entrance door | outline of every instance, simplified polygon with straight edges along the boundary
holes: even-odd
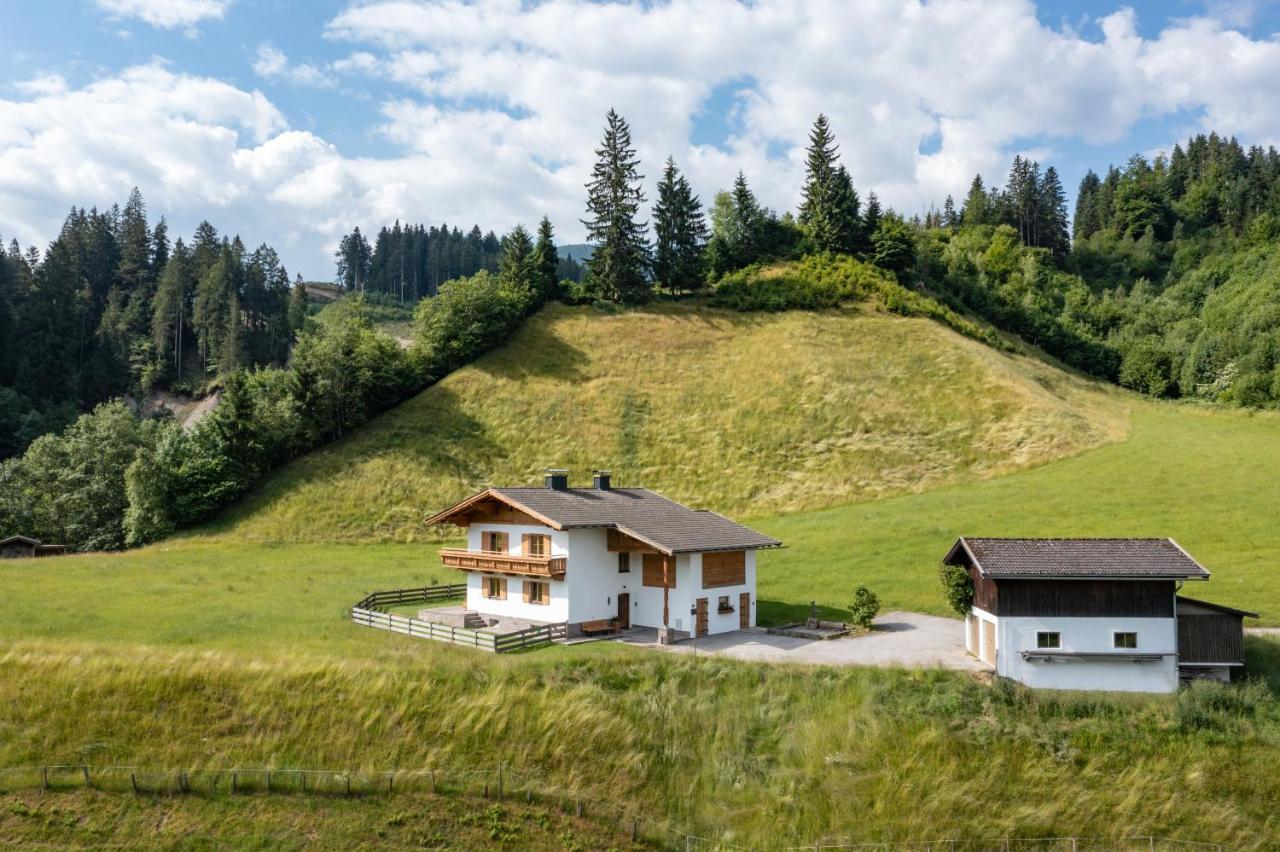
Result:
[[[617,595],[618,611],[618,624],[620,629],[630,629],[630,598],[629,593],[621,593]]]
[[[971,654],[976,657],[980,656],[979,633],[979,625],[980,619],[971,613],[967,616],[968,626],[968,644]]]
[[[708,598],[699,598],[696,602],[696,636],[700,637],[708,635]]]
[[[744,592],[740,593],[739,608],[739,621],[740,629],[746,629],[750,627],[750,605],[751,601],[749,593]]]

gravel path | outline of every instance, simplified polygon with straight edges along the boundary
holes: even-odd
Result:
[[[958,620],[907,612],[889,612],[877,618],[870,633],[854,637],[820,641],[812,641],[768,634],[762,627],[697,639],[696,652],[753,661],[830,665],[847,665],[940,667],[973,671],[989,670],[987,666],[964,651],[964,623]],[[694,642],[687,640],[671,646],[657,646],[656,632],[635,630],[617,641],[654,648],[675,653],[695,653]]]

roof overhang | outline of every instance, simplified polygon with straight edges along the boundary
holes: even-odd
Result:
[[[16,534],[0,539],[0,545],[3,545],[18,542],[35,546],[42,544],[39,540],[22,535]]]
[[[519,502],[499,492],[495,489],[489,488],[459,502],[448,508],[430,517],[425,521],[429,525],[456,523],[453,519],[466,512],[473,509],[480,503],[486,500],[492,500],[524,513],[554,529],[559,530],[565,528],[556,521],[530,509]]]

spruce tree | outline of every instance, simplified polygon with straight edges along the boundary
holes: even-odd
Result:
[[[539,225],[534,252],[535,289],[539,303],[546,303],[559,297],[559,282],[558,273],[560,261],[555,243],[552,224],[548,217],[544,216]]]
[[[869,239],[873,236],[878,228],[882,215],[882,209],[878,197],[875,192],[870,192],[868,198],[867,205],[863,220],[863,230]]]
[[[595,246],[592,256],[587,262],[593,287],[601,298],[626,302],[638,302],[650,297],[650,286],[646,276],[648,261],[648,247],[644,234],[646,225],[635,220],[644,199],[638,165],[628,123],[611,108],[607,114],[605,131],[600,148],[596,149],[597,161],[588,184],[587,210],[589,218],[582,220],[589,241]]]
[[[499,263],[498,277],[504,287],[515,296],[523,311],[532,305],[536,297],[535,288],[536,269],[533,243],[528,232],[522,224],[518,224],[502,241],[503,253]]]
[[[152,322],[152,341],[159,360],[175,378],[181,379],[183,350],[186,340],[186,327],[189,320],[190,302],[193,279],[190,254],[180,237],[161,275],[154,303]]]
[[[1066,197],[1056,169],[1051,166],[1046,169],[1039,185],[1036,206],[1036,213],[1038,220],[1036,227],[1036,235],[1039,246],[1049,249],[1055,259],[1060,262],[1065,259],[1070,249],[1070,238],[1068,229]]]
[[[961,210],[960,218],[963,225],[973,226],[990,224],[989,218],[988,197],[981,175],[975,175]]]
[[[810,248],[815,251],[852,253],[864,250],[866,246],[863,224],[859,216],[859,200],[848,171],[842,166],[837,166],[838,150],[826,116],[819,113],[810,132],[806,163],[806,180],[802,192],[803,198],[799,213],[799,222]]]
[[[700,201],[693,192],[687,180],[679,172],[673,159],[669,157],[664,168],[663,176],[658,186],[658,200],[653,212],[655,236],[653,271],[656,280],[673,292],[692,292],[701,286],[704,276],[704,253],[707,234],[707,228]]]

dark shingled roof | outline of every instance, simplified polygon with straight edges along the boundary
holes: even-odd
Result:
[[[959,564],[962,554],[968,554],[984,576],[994,578],[1121,578],[1144,579],[1206,579],[1211,575],[1170,538],[1089,539],[1040,539],[960,537],[944,560],[949,564]]]
[[[490,493],[551,521],[563,529],[580,528],[614,528],[670,553],[755,549],[781,546],[781,542],[736,523],[714,512],[691,509],[650,490],[641,488],[581,489],[557,490],[545,487],[489,488]]]

